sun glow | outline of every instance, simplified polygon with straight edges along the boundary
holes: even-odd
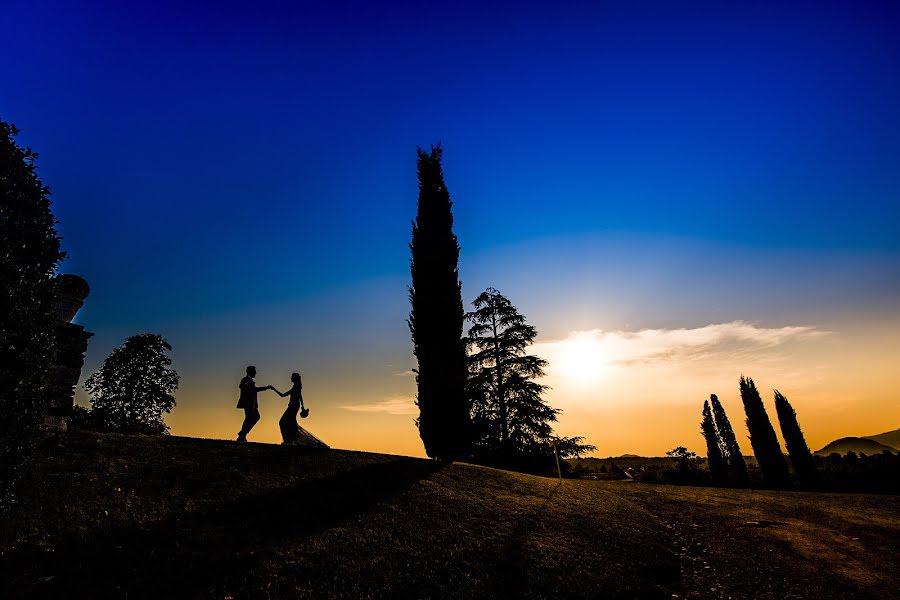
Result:
[[[576,337],[558,345],[553,356],[549,358],[550,364],[549,372],[560,376],[568,381],[583,385],[592,383],[599,379],[602,373],[608,366],[604,349],[600,341],[587,337]]]

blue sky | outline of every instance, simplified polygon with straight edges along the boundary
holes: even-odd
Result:
[[[6,0],[2,6],[4,81],[0,91],[0,115],[23,129],[20,141],[41,153],[40,171],[51,190],[68,258],[62,270],[84,274],[94,291],[79,319],[97,334],[87,361],[90,369],[130,333],[159,330],[172,340],[184,382],[179,410],[209,408],[247,361],[291,372],[290,364],[339,379],[349,369],[389,396],[392,372],[413,366],[405,323],[410,222],[416,211],[415,147],[441,141],[461,246],[461,273],[467,302],[489,284],[504,290],[546,337],[578,330],[694,326],[743,320],[778,326],[855,322],[874,315],[892,315],[900,290],[900,41],[900,10],[891,2],[739,3],[511,3],[238,3],[76,3]],[[327,390],[334,407],[367,387],[362,383],[345,391]],[[410,394],[408,380],[395,393]]]

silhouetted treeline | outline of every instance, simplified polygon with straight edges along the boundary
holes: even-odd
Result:
[[[812,489],[831,491],[842,491],[900,494],[900,454],[887,451],[875,455],[857,454],[851,451],[845,456],[835,453],[826,457],[814,456],[813,461],[816,471],[816,480],[806,486]]]
[[[22,148],[14,141],[19,129],[0,119],[0,405],[0,477],[4,476],[31,445],[39,432],[44,409],[44,395],[40,392],[55,354],[53,275],[66,254],[61,249],[47,188],[38,176],[35,161],[38,155],[29,148]]]
[[[746,422],[754,454],[761,469],[765,482],[772,487],[784,487],[790,480],[786,461],[774,429],[764,407],[762,399],[752,379],[748,377],[741,376],[739,383],[740,387],[740,392],[746,415]]]
[[[702,413],[701,432],[704,437],[706,442],[708,467],[711,478],[714,484],[719,485],[727,485],[730,481],[729,467],[720,444],[720,437],[715,424],[710,406],[709,401],[705,401]]]
[[[660,483],[680,485],[718,486],[714,480],[706,462],[682,446],[666,454],[668,458],[652,457],[633,457],[610,459],[583,459],[571,462],[572,475],[577,477],[619,480],[630,479],[643,483]],[[835,453],[827,457],[817,456],[812,457],[816,470],[816,480],[811,483],[798,483],[798,488],[806,491],[878,493],[900,494],[900,454],[886,452],[870,455],[850,453],[844,456]],[[749,477],[747,486],[755,488],[767,487],[759,467],[751,456],[747,464]]]
[[[782,433],[791,461],[796,476],[799,481],[805,483],[811,483],[815,481],[817,476],[815,464],[798,422],[796,413],[786,397],[775,389],[775,405]]]
[[[724,409],[714,393],[702,409],[701,432],[707,444],[707,460],[710,480],[716,485],[729,485],[744,486],[750,482],[746,465]],[[746,415],[751,444],[763,482],[769,487],[787,487],[791,481],[789,464],[781,448],[759,393],[752,378],[740,376],[739,387]],[[810,488],[818,479],[818,462],[813,458],[800,427],[796,413],[787,398],[777,390],[774,390],[775,405],[783,437],[790,456],[790,462],[796,483]]]
[[[669,466],[662,471],[662,480],[677,484],[698,485],[704,485],[712,476],[712,472],[705,473],[702,467],[703,461],[696,453],[683,446],[679,446],[665,454],[674,460],[674,466]],[[640,479],[632,470],[629,474],[636,479]],[[721,477],[721,473],[716,474]]]
[[[458,274],[459,243],[453,229],[452,202],[443,177],[441,148],[433,146],[429,152],[419,149],[417,162],[419,190],[417,215],[412,227],[411,256],[411,286],[409,290],[411,309],[408,322],[418,366],[416,371],[417,403],[420,413],[417,424],[428,457],[445,460],[457,459],[466,452],[470,441],[470,405],[466,397],[467,361],[463,337],[464,311]]]
[[[591,458],[569,461],[573,476],[593,479],[632,480],[645,483],[664,483],[682,485],[753,487],[771,487],[761,465],[754,456],[742,457],[733,463],[740,465],[743,478],[741,484],[734,480],[734,472],[729,469],[726,483],[721,447],[723,431],[731,429],[717,396],[713,395],[705,402],[702,412],[701,430],[707,443],[707,459],[701,458],[684,446],[680,446],[667,453],[667,458],[630,456],[603,459]],[[842,492],[900,493],[900,453],[883,452],[869,455],[851,452],[844,456],[834,453],[826,457],[812,455],[802,437],[795,413],[784,395],[776,392],[776,402],[785,439],[797,436],[795,440],[786,444],[794,453],[784,459],[795,475],[794,488],[809,491]],[[802,441],[799,450],[796,441]]]
[[[709,401],[704,403],[703,416],[701,423],[701,431],[707,443],[708,457],[712,457],[710,465],[711,472],[714,476],[714,481],[719,485],[733,484],[739,486],[747,485],[748,480],[747,467],[739,446],[729,419],[716,394],[711,394]]]

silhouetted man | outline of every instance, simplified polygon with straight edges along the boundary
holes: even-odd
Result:
[[[239,385],[240,389],[240,397],[236,408],[243,408],[245,412],[245,418],[241,429],[237,437],[237,441],[246,442],[246,436],[249,432],[260,419],[260,414],[258,410],[258,403],[257,392],[275,388],[271,386],[256,387],[255,381],[256,371],[255,366],[247,366],[246,371],[247,375],[242,379]]]

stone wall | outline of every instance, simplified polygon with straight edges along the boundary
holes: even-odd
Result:
[[[94,333],[87,332],[83,326],[71,322],[89,293],[89,287],[85,280],[77,276],[66,274],[55,278],[57,300],[57,320],[55,331],[57,349],[54,363],[50,370],[45,388],[46,409],[44,419],[44,425],[47,430],[63,432],[68,430],[70,417],[74,406],[75,389],[81,374],[89,339]]]
[[[56,334],[57,354],[55,363],[51,368],[45,390],[46,409],[44,426],[50,431],[68,431],[69,419],[74,405],[75,389],[81,374],[89,339],[93,334],[86,331],[83,326],[66,322],[58,322],[56,326]]]

